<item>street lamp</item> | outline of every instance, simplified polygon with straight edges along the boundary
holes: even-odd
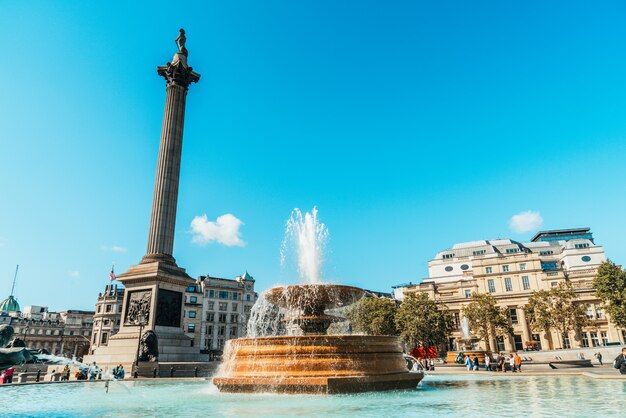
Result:
[[[143,329],[144,327],[147,323],[147,319],[145,314],[141,312],[138,316],[137,320],[137,324],[140,327],[136,354],[135,363],[136,371],[138,367],[140,348],[141,342],[141,338],[143,333]]]

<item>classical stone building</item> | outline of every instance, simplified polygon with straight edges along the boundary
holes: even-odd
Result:
[[[93,330],[92,343],[90,353],[93,353],[97,347],[103,346],[107,346],[109,338],[114,335],[119,331],[123,302],[124,288],[120,286],[111,284],[106,286],[104,292],[99,294],[96,304],[96,308],[93,321]]]
[[[530,242],[522,243],[508,239],[482,240],[456,244],[451,248],[438,253],[429,263],[429,277],[418,284],[407,284],[394,287],[395,297],[401,300],[404,294],[412,292],[425,292],[433,299],[447,306],[454,314],[457,329],[450,338],[449,349],[458,350],[456,340],[462,337],[462,307],[468,303],[472,293],[491,293],[497,300],[499,305],[507,308],[514,333],[511,337],[499,337],[490,341],[490,346],[505,351],[524,349],[526,342],[535,341],[542,349],[552,349],[596,346],[609,342],[626,341],[626,330],[618,329],[612,325],[591,285],[599,265],[606,259],[603,248],[596,244],[589,228],[543,231],[536,234]],[[575,289],[579,303],[584,304],[591,323],[579,336],[572,332],[562,340],[556,332],[546,333],[532,331],[525,313],[525,307],[533,291],[550,288],[565,280],[569,280]]]
[[[69,358],[80,358],[89,352],[93,322],[94,311],[70,310],[59,312],[50,312],[47,307],[39,306],[26,306],[23,311],[13,315],[3,314],[0,323],[11,325],[14,329],[15,337],[23,340],[27,347],[45,350],[52,354],[62,355]]]

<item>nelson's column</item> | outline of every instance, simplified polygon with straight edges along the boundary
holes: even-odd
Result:
[[[181,321],[185,288],[195,282],[182,268],[178,267],[172,254],[176,216],[186,97],[190,84],[199,81],[200,75],[187,65],[188,52],[185,46],[185,33],[182,28],[177,39],[178,51],[171,62],[157,68],[158,74],[166,79],[166,98],[160,143],[148,240],[147,251],[141,262],[116,278],[126,286],[119,332],[110,338],[107,346],[99,346],[92,355],[85,357],[85,362],[95,361],[102,366],[125,365],[125,370],[149,368],[150,374],[159,363],[184,363],[200,361],[199,347],[192,347],[192,340],[183,333]]]

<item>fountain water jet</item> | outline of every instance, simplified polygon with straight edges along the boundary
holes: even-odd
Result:
[[[274,287],[263,293],[253,308],[248,326],[248,337],[227,341],[224,361],[213,381],[220,391],[229,392],[339,393],[414,388],[422,378],[424,374],[408,372],[399,338],[391,336],[328,335],[327,330],[333,322],[344,321],[343,317],[329,314],[326,310],[336,311],[355,302],[366,293],[360,288],[335,284],[321,283],[319,276],[322,259],[321,250],[328,235],[325,226],[317,221],[317,209],[304,215],[296,209],[287,224],[286,241],[292,238],[296,245],[300,275],[309,284]],[[301,335],[284,335],[291,330]],[[285,254],[285,244],[280,253]]]

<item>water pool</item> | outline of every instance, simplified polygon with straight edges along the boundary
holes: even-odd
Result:
[[[0,388],[0,416],[91,417],[140,417],[167,416],[204,417],[213,416],[236,417],[327,417],[350,416],[354,417],[461,416],[538,416],[581,417],[622,416],[626,413],[626,380],[598,380],[577,376],[483,376],[473,374],[469,375],[428,375],[416,390],[345,395],[314,396],[310,395],[222,394],[208,381],[154,381],[111,383],[109,393],[105,393],[104,382],[16,386]]]

